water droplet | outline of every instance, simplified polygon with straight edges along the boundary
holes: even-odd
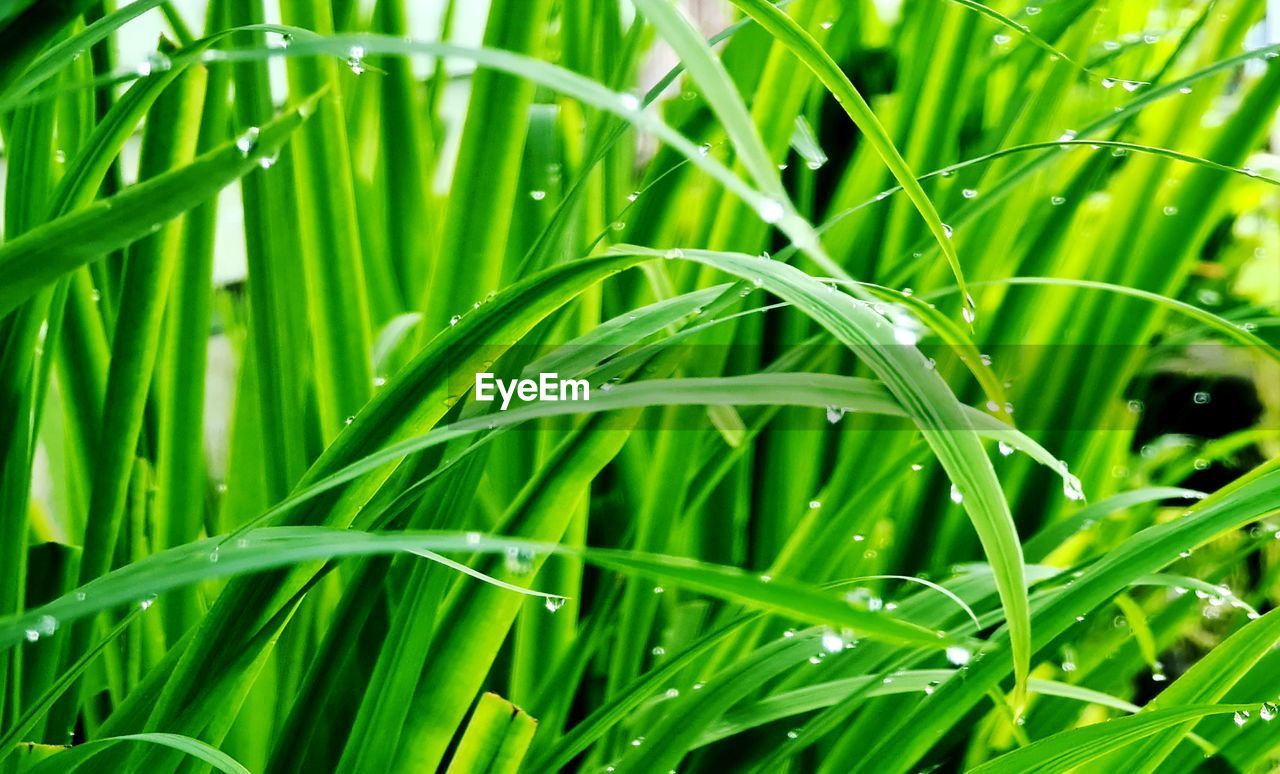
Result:
[[[1080,480],[1075,476],[1070,474],[1065,474],[1063,478],[1063,488],[1064,494],[1069,500],[1076,501],[1080,501],[1085,499],[1085,497]]]
[[[237,138],[235,143],[242,156],[247,158],[257,145],[258,139],[260,132],[259,128],[255,126],[251,126]]]
[[[28,642],[35,642],[39,640],[40,636],[39,632],[35,628],[30,628],[25,630],[25,635]]]
[[[861,534],[854,534],[852,538],[854,542],[862,542],[865,540],[865,536]]]
[[[958,667],[967,665],[972,658],[972,653],[969,649],[959,646],[952,646],[945,649],[946,660],[953,665]]]
[[[535,555],[530,549],[519,546],[508,546],[504,553],[504,566],[508,572],[520,575],[527,574],[533,570]]]
[[[808,507],[815,510],[820,508],[822,504],[819,500],[812,500],[808,502]]]
[[[1010,36],[1002,33],[998,33],[993,36],[993,41],[998,45],[1002,46],[1008,44],[1011,40]]]
[[[898,344],[906,346],[914,346],[919,342],[920,338],[919,334],[914,330],[904,325],[896,325],[894,328],[894,337]]]
[[[356,416],[352,415],[347,417],[344,421],[345,425],[349,426],[355,421],[355,417]]]
[[[529,194],[530,198],[536,201],[541,201],[545,199],[547,194],[545,190],[539,190],[535,189],[530,191]]]
[[[633,739],[629,744],[633,747],[638,747],[642,745],[644,741],[644,737],[640,736]]]
[[[216,546],[210,553],[208,557],[209,562],[213,563],[217,563],[220,558],[220,548]]]
[[[847,409],[832,405],[826,406],[826,418],[829,423],[834,424],[839,423],[847,411]]]
[[[1192,94],[1192,87],[1188,86],[1183,86],[1178,89],[1180,94]]]
[[[1065,203],[1066,199],[1064,197],[1057,195],[1050,197],[1050,204],[1054,206],[1059,206]]]
[[[831,629],[825,629],[822,634],[821,639],[821,648],[827,653],[836,653],[842,651],[845,646],[845,642],[840,634]]]
[[[1178,207],[1170,205],[1164,207],[1162,211],[1165,216],[1172,216],[1178,214]]]
[[[999,441],[997,445],[999,453],[1003,456],[1009,456],[1013,454],[1014,448],[1003,441]]]
[[[461,315],[453,315],[449,322],[450,326],[456,326],[461,319]]]
[[[670,248],[663,255],[664,259],[670,260],[684,257],[684,254],[682,250],[678,248]]]
[[[1246,710],[1242,710],[1234,713],[1233,718],[1234,723],[1239,727],[1242,727],[1248,720],[1251,714]]]
[[[962,190],[962,194],[963,198],[968,199],[975,199],[978,195],[978,190],[970,188],[966,188]]]
[[[786,734],[787,738],[791,740],[796,740],[799,736],[799,731],[792,729],[794,730],[789,730]]]
[[[959,504],[963,502],[964,497],[962,493],[956,485],[952,484],[950,488],[950,498],[953,503]]]
[[[1210,393],[1203,391],[1196,391],[1193,396],[1193,402],[1198,405],[1205,405],[1210,403],[1211,398]]]
[[[942,226],[943,231],[945,235],[948,239],[952,238],[954,232],[953,228],[949,225],[944,223]]]
[[[1275,703],[1269,702],[1264,702],[1260,708],[1259,713],[1259,717],[1264,721],[1269,722],[1275,718],[1280,710]]]
[[[1127,403],[1127,408],[1130,413],[1137,414],[1141,414],[1145,408],[1145,404],[1140,400],[1129,400]]]
[[[640,108],[640,99],[631,93],[625,93],[620,96],[620,103],[623,109],[628,112],[634,112]]]
[[[967,324],[973,324],[976,320],[976,313],[973,307],[969,305],[963,306],[961,311],[962,317]]]
[[[154,603],[156,596],[152,595],[139,601],[139,606],[141,610],[145,611],[149,609]]]
[[[772,198],[764,198],[757,204],[757,211],[762,220],[767,223],[772,224],[777,223],[782,220],[785,214],[785,209],[782,203]]]
[[[640,191],[634,191],[627,196],[628,202],[634,202],[638,199],[640,195]]]
[[[711,143],[704,143],[700,145],[698,150],[699,154],[703,156],[707,156],[712,148]]]
[[[1144,84],[1138,81],[1121,81],[1120,84],[1123,89],[1128,92],[1134,92]]]
[[[566,597],[545,597],[545,607],[549,612],[554,613],[561,609],[564,605],[566,601]]]
[[[658,657],[664,656],[666,652],[664,647],[660,646],[655,646],[651,651],[651,655]]]
[[[665,593],[665,588],[661,586],[656,586],[653,589],[653,593],[656,595]]]
[[[363,60],[365,53],[365,49],[361,46],[356,45],[351,47],[348,51],[348,56],[346,60],[347,67],[356,75],[362,75],[365,71],[365,66]]]
[[[1037,15],[1041,12],[1041,8],[1037,6],[1027,6],[1025,9],[1025,13],[1029,16],[1033,16]]]

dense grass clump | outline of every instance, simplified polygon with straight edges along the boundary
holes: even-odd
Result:
[[[204,3],[0,2],[0,119],[5,181],[0,249],[0,771],[818,771],[1271,771],[1280,765],[1280,611],[1280,348],[1280,162],[1272,155],[1280,90],[1276,24],[1254,0],[909,0],[768,0],[214,1]],[[488,400],[476,377],[580,380],[583,393]]]

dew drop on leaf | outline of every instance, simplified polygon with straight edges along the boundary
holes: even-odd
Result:
[[[242,156],[248,157],[257,145],[260,132],[259,128],[255,126],[251,126],[237,138],[235,144]]]
[[[967,648],[959,646],[952,646],[945,649],[945,655],[948,662],[955,666],[964,666],[968,664],[972,658],[972,652]]]

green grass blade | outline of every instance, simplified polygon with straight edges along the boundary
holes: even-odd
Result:
[[[478,704],[446,772],[460,773],[465,772],[486,772],[492,774],[513,774],[518,770],[536,730],[536,721],[513,704],[492,693],[484,693]]]
[[[234,141],[198,157],[190,164],[129,188],[116,195],[56,219],[0,246],[0,267],[9,279],[0,291],[0,313],[6,313],[44,287],[75,268],[151,233],[153,229],[212,196],[227,184],[258,167],[261,158],[276,153],[291,132],[301,124],[312,103],[306,102],[262,128],[247,154]]]

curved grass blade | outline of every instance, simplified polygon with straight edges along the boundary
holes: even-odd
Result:
[[[791,405],[822,409],[835,405],[870,414],[906,416],[905,411],[882,386],[870,380],[812,373],[768,373],[742,376],[651,380],[622,384],[583,402],[544,402],[459,421],[395,443],[364,456],[360,460],[308,484],[242,527],[235,535],[265,523],[338,486],[412,454],[463,437],[510,427],[537,419],[664,405],[714,405],[735,406],[758,405]],[[980,410],[966,407],[965,415],[978,434],[993,440],[1000,440],[1060,473],[1060,462],[1032,439]]]
[[[1280,463],[1272,462],[1192,506],[1183,518],[1146,528],[1110,551],[1070,584],[1048,597],[1037,607],[1034,647],[1040,650],[1078,622],[1076,617],[1089,613],[1129,586],[1133,579],[1152,573],[1179,559],[1181,554],[1225,532],[1277,512],[1280,501]],[[907,771],[962,715],[978,703],[1011,672],[1009,660],[989,656],[971,664],[965,680],[945,683],[932,697],[884,732],[881,742],[869,752],[859,771]],[[992,637],[994,645],[1008,636],[1002,630]]]
[[[26,708],[22,716],[0,738],[0,763],[6,758],[20,742],[23,737],[70,687],[75,684],[83,673],[108,646],[126,631],[141,611],[136,609],[128,614],[108,633],[74,661],[58,679],[48,687],[42,695]]]
[[[1020,774],[1031,770],[1047,773],[1068,772],[1176,726],[1211,715],[1232,713],[1250,709],[1252,705],[1216,705],[1210,704],[1149,711],[1059,733],[1043,739],[970,770],[970,774]]]
[[[791,50],[819,79],[850,117],[901,185],[924,220],[949,264],[964,297],[964,303],[972,315],[972,303],[965,288],[964,272],[951,239],[952,228],[943,223],[937,211],[906,162],[894,145],[890,136],[856,88],[827,52],[802,28],[767,0],[733,0],[734,4],[756,20],[758,24]]]
[[[323,527],[270,527],[254,530],[229,545],[221,535],[157,553],[100,577],[47,604],[21,614],[0,619],[0,648],[26,639],[26,632],[50,619],[59,626],[125,603],[148,609],[158,593],[193,583],[334,558],[410,552],[504,554],[520,549],[533,555],[560,554],[579,557],[598,566],[700,590],[713,596],[806,621],[854,628],[870,638],[937,649],[958,643],[954,637],[881,613],[868,612],[825,592],[780,579],[763,579],[738,569],[681,558],[610,549],[583,549],[544,542],[482,535],[474,532],[427,532],[413,531],[378,533]]]
[[[1273,610],[1260,618],[1251,621],[1205,655],[1150,702],[1146,711],[1153,714],[1190,705],[1202,705],[1218,701],[1260,661],[1280,640],[1280,610]],[[1133,771],[1148,772],[1156,770],[1174,749],[1182,737],[1193,728],[1194,723],[1185,723],[1169,728],[1146,740],[1142,746],[1126,752],[1124,758],[1114,760],[1116,764],[1131,766]],[[1257,707],[1241,707],[1248,713]]]
[[[46,760],[39,766],[31,770],[31,774],[68,774],[84,766],[95,756],[121,742],[139,742],[171,748],[201,761],[226,774],[250,774],[249,770],[225,753],[195,738],[169,733],[142,733],[117,736],[90,742],[70,748]]]
[[[1023,276],[972,283],[971,287],[998,285],[1011,286],[1027,286],[1068,287],[1100,291],[1144,300],[1195,321],[1237,343],[1260,352],[1273,361],[1280,362],[1280,352],[1267,341],[1241,325],[1192,304],[1157,293],[1114,283],[1079,279],[1047,277],[1027,277]],[[922,296],[928,298],[941,297],[952,291],[942,290]]]
[[[1062,543],[1086,525],[1119,511],[1168,499],[1201,500],[1207,497],[1205,493],[1177,487],[1150,487],[1117,494],[1099,502],[1089,504],[1067,518],[1050,525],[1027,541],[1023,547],[1028,562],[1040,562]]]
[[[94,45],[104,40],[130,21],[164,2],[164,0],[139,0],[107,14],[78,32],[41,53],[22,73],[20,79],[16,81],[0,95],[0,111],[6,110],[11,101],[15,101],[28,93],[69,64]]]
[[[272,156],[309,114],[314,96],[260,129],[251,142],[243,137],[200,156],[190,164],[128,188],[114,196],[48,222],[0,246],[0,267],[7,279],[0,291],[0,315],[8,313],[43,287],[81,265],[151,233],[157,227],[213,196],[229,183],[257,168],[262,158]]]

